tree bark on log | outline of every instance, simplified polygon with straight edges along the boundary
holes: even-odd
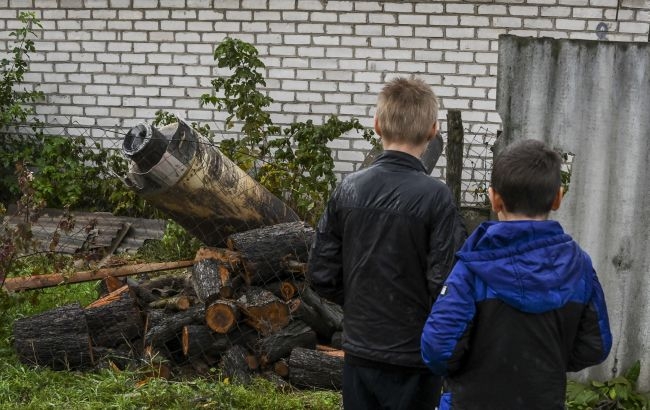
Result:
[[[247,285],[262,285],[292,276],[287,267],[292,262],[307,262],[309,251],[314,235],[314,230],[303,222],[288,222],[246,231],[230,235],[227,242],[228,248],[240,253],[244,269],[243,276]]]
[[[84,310],[86,318],[88,329],[93,346],[114,347],[123,344],[129,345],[136,340],[142,338],[144,329],[144,325],[141,314],[136,302],[132,297],[129,291],[129,287],[126,285],[121,288],[94,302]]]
[[[283,357],[287,357],[295,347],[301,347],[313,349],[316,345],[316,333],[308,326],[303,322],[299,320],[294,320],[286,327],[260,340],[258,347],[260,355],[260,362],[264,367],[274,362]]]
[[[209,328],[218,333],[225,334],[231,331],[237,324],[241,316],[240,311],[236,304],[232,301],[224,300],[216,300],[205,307],[205,322]]]
[[[285,301],[291,300],[298,293],[300,289],[304,287],[301,283],[297,284],[296,282],[289,280],[285,280],[283,281],[279,281],[273,282],[263,287],[268,290],[278,297]]]
[[[91,346],[91,341],[84,311],[77,303],[60,307],[32,316],[16,320],[13,325],[14,346],[20,361],[24,364],[49,366],[56,370],[79,369],[92,366],[94,362]]]
[[[133,275],[141,273],[176,269],[186,267],[193,265],[193,260],[188,260],[184,261],[140,264],[77,272],[70,275],[65,275],[56,273],[50,274],[44,274],[25,277],[20,277],[6,278],[4,284],[5,289],[9,291],[18,291],[43,288],[57,286],[63,284],[77,283],[104,279],[109,276],[119,277]]]
[[[343,365],[344,359],[340,357],[335,357],[315,350],[298,347],[292,350],[289,359],[289,380],[293,385],[302,387],[328,389],[340,389],[342,385]]]
[[[322,317],[314,308],[309,305],[302,299],[297,298],[290,301],[289,304],[291,314],[294,318],[299,319],[305,323],[314,330],[319,337],[328,343],[332,335],[336,330],[326,321]]]
[[[248,351],[242,345],[234,345],[223,354],[220,366],[223,376],[229,378],[233,382],[234,382],[246,385],[251,382],[251,373],[247,361]]]
[[[182,331],[182,347],[183,353],[190,361],[203,360],[208,363],[213,363],[217,361],[221,354],[231,347],[231,340],[227,335],[216,333],[204,325],[185,325]]]
[[[149,313],[147,323],[147,329],[144,340],[146,346],[164,347],[166,343],[173,340],[180,342],[182,339],[182,331],[184,326],[198,323],[202,323],[204,315],[204,305],[196,305],[185,311],[173,313],[154,313],[160,311],[153,311]]]
[[[322,319],[324,325],[325,325],[331,330],[327,337],[330,338],[335,331],[342,330],[343,316],[343,311],[342,307],[321,297],[309,287],[305,287],[300,295],[304,302],[314,309]]]
[[[236,302],[245,317],[245,322],[254,328],[263,335],[268,335],[288,325],[290,318],[288,306],[270,292],[260,288],[253,287],[249,287],[240,298]]]
[[[192,306],[194,302],[192,298],[186,295],[178,295],[170,297],[157,300],[149,303],[149,307],[153,309],[165,309],[169,311],[183,311],[187,310]]]
[[[233,294],[233,289],[230,270],[224,264],[213,259],[203,259],[193,265],[192,274],[192,280],[197,297],[206,305],[219,298],[231,298]]]

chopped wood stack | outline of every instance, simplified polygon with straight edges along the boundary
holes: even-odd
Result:
[[[14,325],[15,349],[23,363],[49,366],[56,369],[82,369],[108,364],[119,367],[140,366],[154,356],[174,374],[200,374],[218,366],[230,380],[246,383],[256,374],[275,381],[279,388],[286,389],[289,381],[293,386],[332,389],[340,389],[343,360],[341,351],[324,345],[339,347],[343,314],[340,306],[324,300],[314,293],[305,282],[306,263],[314,232],[302,222],[290,222],[234,234],[228,238],[228,249],[202,248],[197,253],[192,267],[185,271],[141,280],[106,278],[102,284],[107,293],[85,308],[76,305],[66,306],[16,321]]]

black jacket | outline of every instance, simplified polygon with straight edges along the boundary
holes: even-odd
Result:
[[[312,286],[320,295],[344,306],[343,347],[347,359],[373,364],[425,369],[420,353],[420,335],[432,304],[452,266],[455,252],[465,238],[465,230],[449,191],[445,184],[425,174],[423,165],[417,158],[402,152],[385,150],[370,167],[347,176],[335,190],[319,223],[315,240],[311,252],[308,275]]]

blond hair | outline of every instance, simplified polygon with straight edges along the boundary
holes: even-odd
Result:
[[[421,79],[414,77],[408,78],[398,77],[387,83],[379,93],[376,112],[376,116],[382,139],[393,142],[406,143],[414,145],[419,145],[427,140],[437,119],[438,111],[438,103],[437,98],[431,87]]]

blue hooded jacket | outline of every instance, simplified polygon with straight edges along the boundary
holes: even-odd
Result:
[[[602,362],[608,355],[612,342],[603,292],[589,257],[556,221],[524,221],[485,222],[471,235],[457,255],[458,259],[429,315],[423,331],[421,342],[423,360],[434,373],[447,376],[441,408],[477,409],[564,408],[566,371],[575,371]]]

